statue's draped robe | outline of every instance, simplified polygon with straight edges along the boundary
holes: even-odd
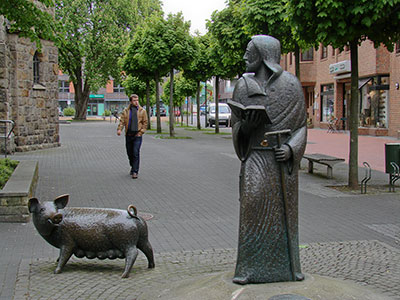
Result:
[[[275,135],[268,136],[268,147],[260,146],[266,132],[290,129],[292,134],[283,134],[280,142],[289,146],[292,155],[290,159],[282,164],[285,175],[285,181],[288,204],[288,218],[295,273],[301,273],[300,267],[298,243],[298,172],[299,164],[305,149],[307,132],[304,95],[300,84],[296,77],[278,67],[272,70],[273,74],[268,81],[261,84],[257,82],[253,75],[245,74],[236,84],[232,100],[239,102],[245,106],[253,104],[264,105],[267,111],[271,124],[262,124],[247,136],[240,129],[242,123],[241,116],[232,114],[233,134],[233,141],[236,153],[241,161],[240,182],[240,222],[238,252],[235,278],[244,279],[249,283],[261,283],[293,280],[290,266],[289,251],[285,221],[283,196],[281,182],[280,164],[276,161],[273,149],[277,144],[277,139]]]

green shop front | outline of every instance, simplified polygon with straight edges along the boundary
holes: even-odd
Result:
[[[90,116],[102,116],[104,112],[105,108],[104,99],[104,94],[90,94],[89,97],[87,108],[87,115]]]

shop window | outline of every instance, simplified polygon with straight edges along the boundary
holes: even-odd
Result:
[[[113,92],[116,93],[123,93],[124,91],[124,87],[119,84],[116,84],[114,80],[113,85]]]
[[[323,59],[327,58],[328,55],[328,51],[327,47],[326,47],[322,45],[321,48],[321,59]]]
[[[378,76],[370,79],[360,90],[360,126],[366,127],[381,128],[387,128],[388,122],[388,114],[389,92],[389,76]]]
[[[321,121],[324,122],[328,122],[333,119],[335,118],[334,107],[334,88],[333,84],[329,84],[327,85],[321,85],[321,115]]]
[[[70,84],[69,81],[61,80],[59,82],[59,92],[62,93],[69,93],[70,91],[69,86],[70,88]]]
[[[400,53],[400,41],[397,41],[396,44],[395,51],[396,53]]]
[[[313,61],[313,56],[314,48],[312,47],[308,49],[301,52],[301,61]]]
[[[38,52],[35,52],[34,56],[33,57],[33,80],[34,84],[38,84],[40,81],[40,61],[39,57]]]

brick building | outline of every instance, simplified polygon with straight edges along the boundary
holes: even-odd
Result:
[[[95,93],[91,93],[89,96],[87,112],[87,116],[102,116],[105,110],[109,110],[112,112],[117,111],[121,112],[129,103],[129,98],[125,93],[124,88],[120,85],[116,84],[113,80],[109,80],[106,87],[101,88]],[[69,81],[69,77],[60,71],[58,76],[59,84],[59,95],[58,99],[61,110],[67,107],[75,107],[74,95],[75,96],[73,84]]]
[[[59,130],[57,109],[58,105],[58,51],[52,42],[42,40],[42,50],[38,50],[35,44],[26,38],[21,38],[16,34],[8,33],[8,24],[4,25],[4,17],[0,15],[0,120],[11,120],[15,123],[15,127],[8,143],[7,150],[26,151],[59,146]],[[1,139],[0,147],[4,150],[4,139]],[[0,134],[4,137],[4,127]]]
[[[397,43],[393,52],[389,52],[383,45],[375,49],[372,41],[366,40],[359,47],[359,89],[360,93],[359,122],[359,134],[397,136],[400,126],[400,92],[399,88],[400,78],[400,44]],[[308,123],[316,127],[327,128],[330,121],[334,119],[339,129],[348,129],[348,124],[350,93],[351,70],[349,49],[345,48],[342,52],[329,46],[324,48],[321,44],[318,50],[310,49],[301,53],[300,62],[300,76],[306,101]],[[281,64],[285,70],[295,73],[295,61],[293,53],[282,56]]]

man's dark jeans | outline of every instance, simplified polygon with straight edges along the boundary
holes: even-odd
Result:
[[[126,136],[126,147],[127,153],[129,160],[130,165],[132,169],[132,173],[134,173],[138,174],[139,170],[140,154],[140,150],[142,142],[142,136]]]

